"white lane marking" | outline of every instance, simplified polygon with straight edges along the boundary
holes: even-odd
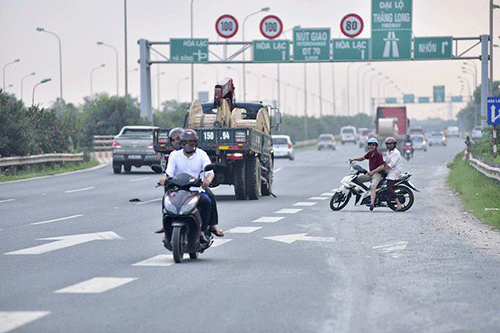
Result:
[[[55,240],[54,242],[48,243],[33,247],[15,251],[11,252],[5,253],[5,255],[14,255],[23,254],[36,255],[60,249],[84,243],[96,240],[113,240],[124,239],[112,231],[106,231],[108,232],[103,232],[73,235],[38,239],[39,240]]]
[[[316,204],[316,202],[298,202],[294,204],[292,205],[294,206],[312,206]]]
[[[7,199],[3,200],[0,200],[0,203],[9,202],[16,200],[14,199]]]
[[[282,170],[283,169],[281,166],[280,168],[275,169],[274,168],[273,173],[276,173]]]
[[[138,202],[137,205],[140,205],[149,203],[153,202],[160,201],[163,199],[161,198],[157,198],[155,199],[154,199],[142,202]]]
[[[251,233],[262,228],[263,227],[236,227],[226,231],[226,233],[243,233],[243,234],[247,233]]]
[[[212,247],[215,247],[220,246],[233,240],[231,239],[214,239],[214,243],[210,246]]]
[[[13,312],[2,311],[0,314],[0,333],[5,333],[11,331],[20,327],[28,323],[41,318],[49,314],[49,311],[11,311]]]
[[[296,241],[303,241],[324,242],[334,242],[336,238],[330,237],[323,237],[307,236],[307,233],[302,233],[298,234],[295,234],[283,235],[268,237],[264,237],[262,238],[267,239],[285,243],[290,244]]]
[[[392,253],[393,252],[400,251],[405,249],[408,243],[409,242],[403,241],[398,241],[400,242],[391,243],[378,246],[374,246],[373,249],[378,250],[382,253],[390,253],[393,258],[398,258],[402,255],[399,253]]]
[[[78,189],[65,191],[65,193],[71,193],[85,191],[90,190],[96,188],[92,186],[93,187],[90,187]]]
[[[174,263],[172,255],[158,255],[143,261],[137,263],[132,265],[133,266],[162,266],[164,267],[173,265]]]
[[[294,214],[304,209],[282,209],[274,213],[279,214]]]
[[[322,193],[321,196],[334,196],[332,195],[336,192],[324,192],[326,193]]]
[[[324,196],[320,197],[319,196],[316,196],[308,198],[308,200],[327,200],[328,198]]]
[[[144,180],[146,180],[150,178],[149,176],[145,176],[145,177],[136,178],[128,180],[130,181],[128,182],[134,182]]]
[[[56,291],[53,293],[84,293],[93,294],[102,293],[115,288],[119,287],[123,285],[131,282],[138,279],[136,278],[119,278],[101,277],[97,277]]]
[[[78,215],[74,215],[66,217],[49,220],[38,222],[32,223],[29,225],[36,225],[49,223],[61,221],[69,219],[78,218],[76,217],[81,217],[84,215],[80,214],[76,214]]]
[[[284,217],[269,217],[263,216],[265,217],[260,217],[260,218],[253,221],[251,222],[257,222],[272,223],[276,222],[282,219],[284,219]]]

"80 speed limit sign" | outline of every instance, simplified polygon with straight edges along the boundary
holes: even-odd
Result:
[[[340,26],[342,33],[348,37],[353,38],[357,36],[362,32],[363,28],[363,21],[359,15],[355,14],[347,14],[342,20]]]
[[[237,20],[231,15],[228,14],[220,16],[216,22],[216,30],[219,35],[220,36],[224,38],[230,38],[234,36],[237,32],[238,30],[238,24]]]

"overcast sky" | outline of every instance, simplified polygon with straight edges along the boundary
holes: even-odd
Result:
[[[83,103],[83,98],[90,95],[91,83],[94,93],[117,94],[115,52],[111,47],[97,45],[97,40],[113,46],[118,50],[119,94],[124,95],[124,0],[87,1],[82,0],[0,0],[0,64],[5,72],[6,91],[21,98],[21,80],[23,84],[23,101],[30,106],[35,84],[46,77],[53,80],[37,86],[35,93],[35,103],[47,108],[60,96],[58,41],[56,37],[48,33],[36,31],[38,26],[56,34],[61,38],[62,49],[63,97],[65,101],[79,105]],[[264,39],[259,30],[260,21],[267,15],[276,15],[281,19],[288,38],[292,40],[292,28],[298,24],[303,28],[331,28],[331,38],[347,38],[340,32],[340,22],[346,14],[357,13],[364,21],[364,28],[358,38],[371,38],[371,0],[270,0],[266,1],[258,0],[193,0],[193,33],[195,38],[207,38],[211,41],[222,41],[215,29],[215,22],[222,14],[230,14],[238,20],[240,29],[229,41],[242,41],[243,22],[246,17],[245,40]],[[389,80],[382,81],[381,90],[393,96],[396,90],[390,82],[394,82],[404,93],[432,97],[433,85],[445,85],[446,96],[468,94],[468,87],[463,88],[458,75],[464,76],[473,90],[473,75],[461,73],[464,60],[412,61],[357,63],[350,65],[350,96],[357,96],[357,74],[365,78],[365,94],[369,93],[370,80],[376,95],[378,78],[388,76]],[[127,0],[128,52],[128,92],[139,99],[140,85],[138,66],[139,52],[138,40],[167,41],[171,38],[190,38],[191,0]],[[489,33],[489,0],[413,0],[413,32],[416,37],[438,36],[475,37]],[[323,114],[333,114],[333,99],[337,114],[347,114],[347,63],[307,64],[307,90],[319,97],[319,71],[322,79]],[[152,67],[153,85],[153,107],[157,108],[157,81],[160,76],[160,101],[175,99],[190,101],[191,95],[190,73],[190,65],[166,64]],[[281,109],[286,114],[296,114],[304,110],[303,92],[297,88],[304,88],[304,64],[280,64]],[[277,64],[247,64],[246,71],[247,99],[270,101],[277,98]],[[242,99],[242,64],[219,65],[195,65],[194,85],[196,91],[209,91],[211,99],[215,82],[229,75],[235,80],[237,98]],[[455,115],[464,104],[430,104],[409,106],[411,118],[424,118],[435,115],[447,119],[452,111]],[[312,95],[308,99],[308,113],[319,115],[320,100]],[[500,10],[496,10],[494,17],[494,42],[500,44]],[[499,48],[494,48],[494,80],[500,80],[500,74]],[[463,52],[476,42],[459,44],[459,53]],[[469,61],[471,71],[476,63],[480,82],[480,61]],[[466,54],[478,57],[481,49],[477,46]],[[366,71],[371,67],[384,75],[377,77]],[[248,16],[264,7],[270,7],[270,11]],[[354,97],[351,101],[351,114],[357,110]],[[158,47],[159,51],[169,57],[168,48]],[[335,96],[332,87],[332,73],[335,78]],[[361,112],[369,113],[369,106],[365,105]],[[217,57],[210,55],[210,61],[216,61]],[[16,59],[20,62],[7,65]]]

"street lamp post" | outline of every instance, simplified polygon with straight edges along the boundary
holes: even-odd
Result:
[[[246,16],[243,21],[242,28],[242,41],[245,41],[245,25],[246,21],[249,17],[259,13],[268,11],[271,9],[268,7],[264,7],[266,8],[261,8],[261,9]],[[246,77],[245,75],[246,69],[244,61],[245,61],[245,53],[244,50],[242,54],[243,58],[243,101],[246,101]],[[243,45],[243,48],[245,48],[245,45]]]
[[[32,94],[32,107],[34,104],[35,89],[38,85],[51,81],[51,78],[47,78],[42,80],[34,86]]]
[[[356,113],[359,113],[360,103],[360,90],[359,86],[360,76],[360,70],[367,66],[371,66],[370,62],[365,64],[359,67],[358,68],[356,72],[356,95],[357,93],[356,102],[356,109],[357,107]]]
[[[13,61],[8,63],[7,64],[3,66],[3,89],[5,92],[5,69],[8,65],[13,64],[20,61],[20,59],[17,59]]]
[[[154,79],[157,78],[157,108],[159,112],[160,110],[160,75],[164,75],[165,73],[166,72],[162,72],[157,74],[153,77],[153,81],[154,83]]]
[[[178,79],[177,86],[177,100],[179,104],[180,102],[180,83],[185,80],[188,80],[189,78],[190,77],[185,77],[183,78],[179,80]]]
[[[57,38],[59,46],[59,54],[60,80],[60,96],[61,102],[63,101],[63,97],[62,78],[62,56],[61,45],[61,41],[58,35],[50,31],[45,30],[44,28],[39,27],[38,26],[36,30],[40,32],[45,32],[53,35]]]
[[[26,77],[33,76],[37,73],[33,72],[25,76],[21,79],[21,102],[23,99],[23,81]]]
[[[96,69],[100,68],[105,67],[105,64],[102,64],[98,66],[93,68],[91,71],[90,76],[90,97],[92,97],[93,93],[93,73]]]
[[[100,45],[107,46],[113,49],[115,53],[116,63],[116,95],[119,96],[119,65],[118,50],[113,46],[99,41],[98,40],[97,45]]]
[[[364,114],[365,112],[365,103],[366,99],[365,92],[365,76],[370,73],[372,73],[376,70],[373,67],[363,73],[362,78],[362,86],[361,98],[362,102],[361,104],[361,108],[363,111]]]

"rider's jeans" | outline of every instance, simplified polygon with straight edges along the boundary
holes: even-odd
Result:
[[[201,229],[202,231],[206,231],[210,218],[212,207],[212,203],[207,193],[203,192],[202,192],[200,196],[200,200],[198,202],[198,208],[199,208],[202,221],[202,225]]]

